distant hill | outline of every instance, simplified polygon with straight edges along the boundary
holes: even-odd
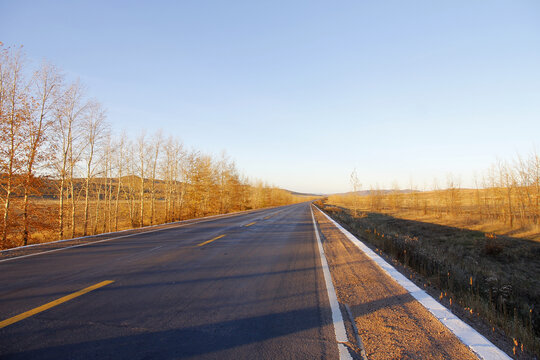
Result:
[[[389,194],[395,192],[396,190],[380,189],[382,190],[367,190],[357,191],[356,194],[360,196],[366,196],[371,194],[377,192],[381,194]],[[402,189],[404,190],[397,190],[397,192],[400,193],[404,194],[416,192],[423,192],[420,190]],[[353,192],[346,192],[344,193],[339,193],[329,194],[332,195],[351,195],[355,193]]]
[[[292,195],[300,196],[313,197],[317,197],[324,196],[323,194],[305,193],[297,192],[284,189],[284,190],[288,192]]]

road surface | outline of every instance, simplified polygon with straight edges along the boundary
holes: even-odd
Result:
[[[270,209],[174,228],[23,258],[0,262],[0,321],[19,315],[72,294],[79,295],[6,326],[0,329],[0,359],[86,359],[90,358],[161,359],[191,358],[204,359],[239,359],[312,358],[338,359],[338,351],[309,206],[305,203],[276,209]],[[86,288],[86,294],[76,294]]]

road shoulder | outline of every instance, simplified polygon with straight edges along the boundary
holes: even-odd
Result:
[[[324,249],[330,268],[339,303],[349,304],[369,359],[416,359],[420,358],[441,359],[478,359],[475,355],[453,334],[393,279],[389,276],[368,257],[351,243],[330,221],[317,211],[315,215],[321,232]]]

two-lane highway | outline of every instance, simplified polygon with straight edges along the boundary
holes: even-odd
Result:
[[[254,212],[148,233],[141,233],[120,239],[23,258],[0,262],[0,349],[0,358],[15,359],[159,358],[164,359],[189,358],[211,359],[338,358],[338,351],[309,205],[304,203],[290,206]]]

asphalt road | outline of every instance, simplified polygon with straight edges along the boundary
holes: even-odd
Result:
[[[115,240],[29,257],[0,262],[0,322],[6,320],[49,303],[97,284],[96,288],[18,321],[0,328],[0,359],[105,359],[110,358],[141,359],[169,359],[186,358],[209,359],[338,359],[338,350],[308,203],[284,207],[243,214],[150,233],[141,233]]]

